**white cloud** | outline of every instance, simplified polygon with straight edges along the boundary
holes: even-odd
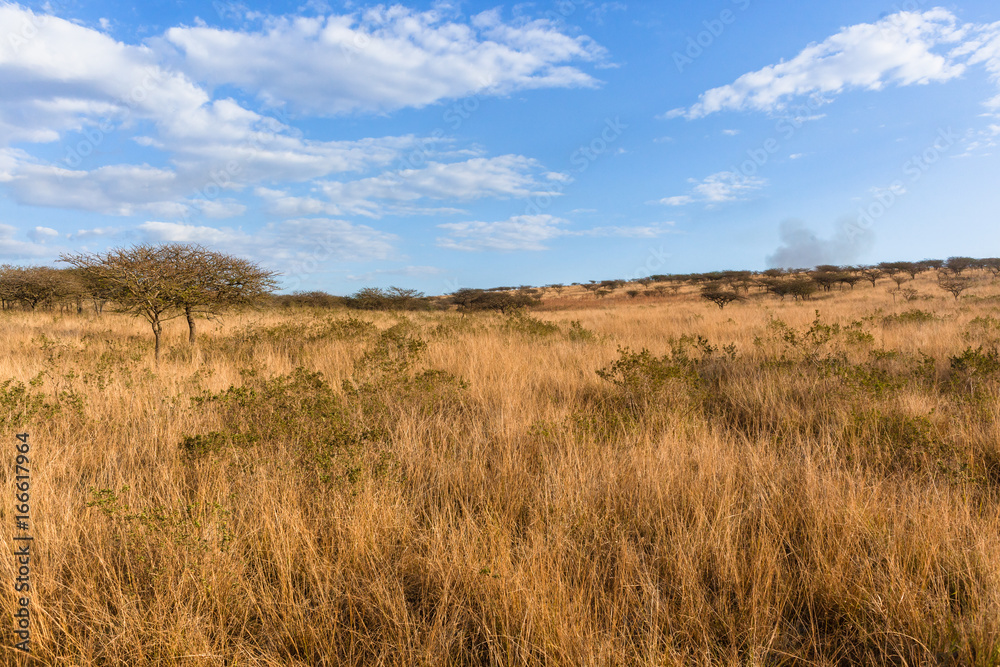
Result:
[[[94,238],[99,238],[115,236],[123,233],[125,229],[118,227],[113,227],[109,226],[107,227],[88,229],[81,229],[74,233],[69,235],[71,239],[84,240]]]
[[[160,243],[191,243],[222,247],[240,247],[253,243],[253,237],[239,230],[234,230],[230,228],[218,228],[180,223],[153,221],[142,223],[139,228],[150,241]]]
[[[547,249],[545,242],[562,237],[606,237],[629,238],[654,238],[671,232],[672,222],[641,226],[612,226],[575,230],[568,228],[570,221],[547,214],[513,216],[506,221],[492,222],[466,222],[441,224],[437,226],[449,232],[449,236],[438,238],[437,242],[440,247],[456,250],[469,251],[497,250],[504,251],[538,251]]]
[[[488,158],[473,150],[456,150],[446,136],[403,136],[334,141],[309,140],[287,122],[250,110],[231,98],[216,99],[209,86],[240,86],[278,107],[285,105],[322,115],[352,111],[383,111],[469,95],[502,94],[538,87],[592,86],[598,83],[576,66],[605,59],[605,51],[584,36],[566,34],[564,27],[545,20],[502,21],[498,10],[466,18],[441,6],[425,13],[393,5],[333,16],[253,17],[264,24],[258,31],[224,31],[203,26],[175,28],[141,46],[120,42],[100,30],[0,1],[0,26],[30,26],[23,39],[15,29],[0,46],[0,187],[18,204],[63,208],[120,216],[144,216],[160,220],[236,218],[245,214],[249,203],[241,193],[256,193],[269,213],[286,218],[459,213],[446,203],[549,194],[571,178],[517,154]],[[97,156],[109,134],[120,131],[141,147],[162,152],[153,164],[104,164]],[[197,234],[226,243],[230,233],[207,226],[162,222],[147,228],[144,234]],[[8,146],[13,142],[49,142],[64,141],[65,157],[44,160]],[[392,168],[417,152],[420,168]]]
[[[954,15],[946,10],[937,8],[924,12],[899,12],[873,24],[859,24],[845,28],[818,44],[811,44],[793,58],[741,76],[732,84],[709,90],[701,95],[698,103],[686,109],[672,110],[665,117],[683,116],[692,119],[727,110],[737,111],[752,110],[769,112],[783,109],[790,98],[813,95],[833,95],[852,88],[878,90],[890,84],[902,86],[946,81],[962,75],[966,65],[954,61],[948,54],[935,53],[932,49],[957,43],[968,35],[969,27],[959,27]]]
[[[40,15],[14,5],[0,4],[0,25],[33,25],[31,36],[0,42],[0,179],[19,203],[78,209],[116,215],[152,214],[161,217],[180,217],[199,211],[208,218],[241,215],[243,207],[226,196],[250,186],[293,181],[300,182],[385,168],[417,149],[426,162],[469,152],[440,152],[448,140],[439,136],[421,138],[413,136],[370,138],[347,141],[316,141],[303,138],[293,127],[245,108],[231,99],[215,99],[189,76],[169,67],[159,50],[117,42],[106,34],[53,16]],[[87,164],[111,132],[140,133],[132,137],[139,145],[164,151],[171,157],[166,166]],[[558,30],[538,24],[516,26],[492,25],[487,15],[478,33],[510,30],[509,39],[540,50],[550,37],[552,46],[560,43]],[[39,161],[24,151],[3,147],[11,142],[48,142],[64,139],[67,153],[57,162]],[[406,12],[396,8],[383,11],[383,28],[406,32]],[[338,215],[340,210],[300,201],[301,213]],[[587,40],[562,36],[583,49]],[[442,40],[450,34],[447,22],[440,24]],[[293,61],[285,75],[295,75],[297,65]],[[379,84],[369,76],[363,81],[377,88]],[[543,57],[556,58],[559,53],[546,51]],[[224,202],[213,202],[221,194]]]
[[[690,204],[695,201],[693,197],[688,195],[681,195],[677,196],[674,196],[661,199],[659,203],[670,206],[681,206]]]
[[[260,32],[245,32],[206,27],[176,27],[168,30],[157,49],[177,49],[176,63],[194,78],[215,85],[235,85],[278,106],[287,103],[310,113],[326,115],[360,111],[388,111],[406,107],[421,107],[442,100],[478,94],[498,95],[531,88],[595,86],[597,81],[570,63],[601,61],[605,56],[604,49],[585,36],[570,36],[550,21],[540,20],[505,23],[496,9],[473,16],[468,23],[449,20],[441,10],[419,12],[399,5],[379,6],[348,15],[268,17]]]
[[[42,163],[21,150],[0,149],[0,181],[18,203],[89,211],[126,216],[148,213],[161,217],[185,217],[197,210],[210,219],[241,216],[247,208],[230,197],[252,184],[269,180],[296,181],[379,165],[399,156],[401,150],[415,143],[414,137],[390,137],[383,140],[366,140],[351,142],[328,142],[317,154],[304,141],[283,151],[249,146],[233,148],[227,157],[225,148],[216,145],[219,156],[215,161],[203,145],[204,158],[184,154],[174,161],[175,168],[143,165],[108,165],[89,170]],[[273,207],[282,215],[340,214],[340,208],[325,206],[291,206],[289,201]],[[285,140],[271,135],[279,143]]]
[[[675,224],[672,220],[668,222],[636,226],[616,226],[598,227],[577,232],[567,232],[568,235],[599,237],[636,238],[656,238],[665,234],[677,233],[672,228]]]
[[[274,215],[282,217],[295,217],[319,215],[340,215],[344,212],[340,207],[332,203],[323,201],[314,197],[290,195],[285,191],[259,187],[254,191],[257,196],[264,200],[267,211]]]
[[[404,267],[388,269],[381,269],[368,272],[358,275],[350,275],[346,276],[348,280],[355,281],[369,281],[387,276],[396,276],[414,278],[433,276],[445,274],[445,270],[437,267],[429,266],[404,266]]]
[[[972,129],[968,130],[963,138],[963,152],[955,157],[988,156],[992,154],[994,149],[1000,144],[1000,124],[992,123],[981,129]]]
[[[0,146],[16,141],[49,142],[57,140],[64,131],[89,129],[93,132],[102,119],[113,125],[143,117],[164,122],[184,116],[209,102],[208,94],[184,76],[162,68],[149,48],[123,44],[98,31],[52,16],[36,14],[17,5],[1,4],[0,9],[0,26],[15,26],[0,43],[0,89],[5,90],[0,105]]]
[[[219,228],[182,223],[151,221],[138,226],[145,240],[156,243],[165,242],[196,243],[223,249],[231,253],[248,257],[281,272],[284,286],[294,290],[304,276],[324,270],[332,262],[352,262],[390,259],[395,253],[396,236],[366,226],[335,219],[321,218],[308,218],[276,222],[252,233],[236,228],[227,227]]]
[[[1000,85],[1000,22],[981,27],[978,34],[965,44],[957,48],[952,54],[956,56],[968,54],[970,56],[968,61],[970,65],[979,64],[983,65],[994,82]],[[993,112],[1000,114],[1000,94],[983,102],[985,106]]]
[[[227,200],[195,200],[191,203],[198,208],[205,216],[210,218],[221,219],[242,216],[246,211],[248,207],[228,198]]]
[[[51,228],[40,226],[36,226],[27,233],[27,237],[32,241],[36,243],[43,244],[47,241],[59,237],[59,232],[56,230]]]
[[[727,136],[736,136],[740,134],[740,130],[736,129],[725,129],[721,131],[723,132],[722,133]]]
[[[430,163],[424,168],[387,172],[375,177],[345,182],[332,181],[319,184],[330,203],[342,211],[365,215],[380,215],[384,212],[394,212],[425,199],[469,201],[485,198],[518,198],[546,194],[554,196],[559,193],[545,189],[538,161],[519,155],[505,155],[492,158],[477,158],[455,163]],[[294,204],[318,205],[315,199]],[[559,181],[550,173],[544,177],[549,181]]]
[[[48,245],[44,242],[49,236],[46,231],[38,234],[28,233],[29,241],[23,241],[16,238],[19,231],[16,227],[0,223],[0,258],[16,260],[27,259],[49,258],[58,253],[59,249]],[[37,227],[33,232],[46,228]],[[35,237],[41,238],[38,242]]]
[[[156,208],[158,204],[169,204],[178,196],[175,173],[169,170],[144,166],[123,165],[102,167],[92,171],[72,170],[34,163],[24,163],[18,167],[6,184],[14,199],[21,204],[67,208],[117,215],[131,215]]]
[[[438,246],[450,249],[468,251],[495,250],[511,251],[518,250],[546,250],[545,242],[563,235],[565,232],[562,226],[568,225],[569,221],[547,214],[514,216],[503,222],[469,222],[441,224],[437,226],[450,232],[449,237],[438,238]]]
[[[768,183],[765,179],[757,177],[747,176],[737,172],[723,171],[711,175],[699,182],[695,179],[688,179],[694,186],[689,194],[669,197],[659,200],[660,204],[671,206],[682,206],[698,202],[702,202],[713,205],[740,200],[749,194],[764,187]]]

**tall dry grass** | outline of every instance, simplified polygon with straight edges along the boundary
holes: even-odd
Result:
[[[916,283],[923,300],[894,303],[883,283],[794,303],[760,296],[721,310],[689,293],[658,299],[572,301],[528,318],[426,314],[352,316],[346,312],[249,312],[207,325],[200,345],[190,349],[180,325],[168,331],[163,362],[152,365],[150,336],[136,321],[121,317],[0,312],[0,420],[9,443],[3,488],[12,488],[13,433],[28,429],[33,445],[33,660],[45,665],[377,665],[1000,664],[1000,361],[1000,297],[989,281],[958,303],[925,280]],[[13,558],[0,559],[3,618],[14,613]],[[7,494],[0,539],[11,554],[13,501]],[[8,643],[3,661],[18,660]]]

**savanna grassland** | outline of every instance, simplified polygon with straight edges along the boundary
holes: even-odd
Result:
[[[667,665],[1000,664],[1000,286],[986,274],[957,301],[925,275],[910,284],[912,300],[894,299],[885,280],[795,301],[752,291],[748,300],[719,309],[688,288],[675,295],[594,298],[568,288],[528,314],[390,313],[300,309],[248,310],[200,324],[200,341],[192,347],[181,319],[166,326],[162,360],[154,365],[148,327],[124,314],[0,312],[0,421],[9,443],[2,484],[13,488],[14,433],[27,430],[32,441],[33,661],[47,665]],[[0,558],[3,618],[13,627],[15,561]],[[3,549],[13,553],[13,498],[0,505]],[[17,660],[8,640],[4,661]]]

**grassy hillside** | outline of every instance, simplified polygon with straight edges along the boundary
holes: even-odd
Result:
[[[139,321],[115,315],[0,312],[0,421],[10,444],[3,488],[13,487],[14,432],[31,433],[34,609],[32,648],[39,665],[381,665],[1000,664],[1000,286],[983,273],[979,285],[957,301],[924,276],[909,284],[911,301],[892,297],[888,280],[795,301],[757,293],[720,311],[692,289],[629,298],[624,288],[597,301],[580,287],[545,294],[543,308],[522,316],[446,312],[388,314],[290,309],[238,314],[202,326],[198,347],[188,346],[182,319],[168,326],[162,363],[152,364],[152,338]],[[0,539],[13,552],[13,499],[6,495]],[[5,584],[0,610],[9,623],[15,607],[12,585]],[[15,562],[0,558],[0,581],[13,582]]]

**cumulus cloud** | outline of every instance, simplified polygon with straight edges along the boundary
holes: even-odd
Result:
[[[601,61],[606,51],[585,36],[570,36],[548,20],[504,22],[498,9],[477,14],[467,22],[450,19],[441,10],[417,11],[399,5],[377,6],[348,15],[268,17],[257,32],[226,30],[204,26],[170,28],[159,46],[177,49],[176,64],[194,78],[215,85],[235,85],[276,105],[287,103],[313,114],[328,115],[359,111],[389,111],[407,107],[421,107],[442,100],[478,94],[497,95],[530,88],[595,86],[598,82],[571,63]]]
[[[5,91],[0,103],[0,145],[8,145],[14,141],[47,142],[58,140],[63,132],[91,127],[103,119],[115,123],[142,118],[166,121],[201,107],[209,101],[207,93],[185,76],[162,68],[155,54],[149,48],[123,44],[100,32],[53,16],[38,14],[14,4],[2,3],[0,7],[0,25],[15,27],[0,42],[0,87]]]
[[[387,172],[375,177],[345,182],[334,181],[318,183],[328,201],[339,210],[350,213],[375,216],[387,212],[398,212],[423,199],[470,201],[486,198],[520,198],[547,194],[555,197],[559,192],[546,189],[546,182],[557,180],[551,173],[543,175],[541,165],[535,160],[519,155],[505,155],[492,158],[476,158],[454,163],[431,162],[426,167]],[[313,198],[305,201],[294,201],[296,205],[316,206],[321,204]]]
[[[668,197],[661,199],[658,203],[670,206],[682,206],[700,202],[713,205],[744,199],[747,195],[764,187],[767,183],[766,179],[744,175],[737,172],[723,171],[711,175],[700,181],[689,179],[689,183],[693,183],[693,188],[689,194]]]
[[[157,205],[172,204],[178,196],[175,173],[168,169],[125,165],[101,167],[92,171],[72,170],[32,162],[20,165],[6,184],[8,190],[19,204],[68,208],[117,215],[130,215],[155,209]]]
[[[925,12],[899,12],[874,23],[859,24],[844,28],[822,42],[811,44],[793,58],[743,75],[731,84],[712,89],[702,94],[695,105],[669,112],[668,117],[682,116],[693,119],[728,110],[739,111],[751,110],[769,112],[782,109],[792,97],[834,95],[853,88],[879,90],[888,85],[903,86],[947,81],[963,75],[966,65],[954,59],[961,53],[936,52],[943,47],[952,47],[977,30],[975,26],[960,26],[952,12],[936,8]],[[988,58],[983,51],[979,58]]]
[[[25,234],[29,239],[35,243],[42,244],[60,236],[59,232],[56,230],[48,227],[36,226]]]
[[[232,197],[248,188],[329,179],[327,197],[292,195],[267,200],[274,210],[287,215],[380,214],[379,198],[411,201],[424,197],[442,199],[454,191],[460,200],[534,192],[535,175],[505,156],[492,161],[448,163],[471,152],[446,150],[449,140],[441,136],[364,138],[345,141],[312,141],[284,121],[258,113],[229,98],[215,99],[210,86],[238,86],[278,104],[286,102],[315,114],[421,106],[442,99],[472,94],[502,94],[529,88],[596,84],[590,76],[565,63],[598,61],[605,52],[586,37],[566,35],[560,27],[546,21],[503,22],[498,12],[485,12],[469,19],[448,18],[440,11],[417,12],[397,6],[375,8],[348,15],[268,17],[258,33],[179,27],[141,46],[121,42],[98,30],[0,1],[0,25],[30,27],[12,31],[0,48],[0,183],[18,203],[132,216],[227,218],[242,215],[246,206]],[[169,157],[167,163],[106,165],[92,157],[111,132],[124,132],[142,147],[161,151]],[[11,143],[65,141],[65,156],[42,161]],[[416,150],[426,168],[394,171],[367,179],[346,182],[340,175],[370,173],[388,169]],[[495,185],[468,182],[477,177],[497,179]],[[357,41],[366,44],[362,50],[347,49]],[[398,202],[394,211],[405,214],[407,206]]]
[[[58,248],[47,244],[46,241],[55,237],[49,233],[55,231],[42,227],[37,227],[27,233],[28,241],[21,240],[17,237],[21,231],[15,226],[0,223],[0,258],[11,260],[24,260],[44,258],[50,259],[59,252]]]
[[[445,248],[468,251],[493,250],[511,251],[518,250],[546,250],[545,242],[563,235],[565,231],[562,226],[568,225],[569,221],[547,214],[514,216],[505,221],[495,222],[483,222],[479,221],[441,224],[437,226],[448,231],[450,235],[438,239],[438,245]]]

